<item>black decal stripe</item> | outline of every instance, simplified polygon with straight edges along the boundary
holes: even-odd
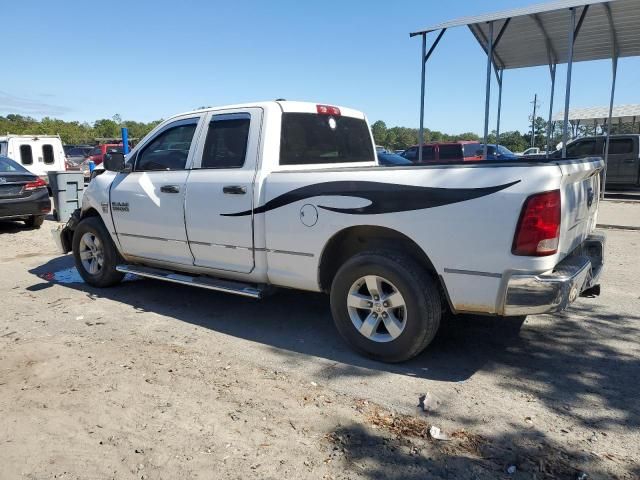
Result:
[[[321,196],[342,196],[368,199],[371,203],[367,206],[354,208],[343,208],[318,205],[322,209],[335,212],[349,214],[380,214],[423,209],[436,207],[465,201],[489,195],[517,184],[520,180],[492,187],[472,188],[441,188],[416,186],[365,181],[345,181],[325,182],[298,188],[272,199],[262,206],[255,208],[253,212],[257,214],[262,213],[309,198]],[[230,217],[251,215],[252,210],[247,210],[242,212],[221,215]]]

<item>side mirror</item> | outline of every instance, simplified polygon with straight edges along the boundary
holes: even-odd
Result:
[[[106,170],[117,172],[126,172],[131,170],[125,163],[125,157],[123,153],[119,152],[112,152],[104,155],[103,165]]]

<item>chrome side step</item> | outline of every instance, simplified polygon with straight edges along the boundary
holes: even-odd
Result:
[[[139,276],[181,284],[248,297],[256,299],[261,299],[263,294],[262,290],[249,284],[203,276],[192,276],[172,271],[135,265],[117,265],[116,270],[123,273],[130,273]]]

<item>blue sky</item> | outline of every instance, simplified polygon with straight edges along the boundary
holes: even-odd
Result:
[[[527,5],[536,0],[493,0],[489,2],[462,0],[398,0],[391,2],[355,0],[325,0],[317,2],[287,0],[259,1],[112,1],[107,3],[67,0],[59,2],[35,1],[9,2],[3,9],[4,67],[0,84],[0,114],[15,113],[88,121],[120,114],[125,119],[148,121],[203,106],[282,98],[340,104],[365,111],[371,121],[382,119],[390,126],[417,126],[419,114],[420,38],[409,39],[408,33],[422,27],[461,16]],[[481,132],[483,122],[486,57],[467,28],[448,30],[427,66],[426,127],[450,133]],[[538,93],[542,112],[547,112],[549,83],[547,67],[506,71],[504,81],[502,130],[525,129],[534,93]],[[572,107],[607,105],[611,75],[610,61],[574,64]],[[640,58],[620,60],[616,104],[639,103]],[[563,105],[565,68],[559,65],[555,112]]]

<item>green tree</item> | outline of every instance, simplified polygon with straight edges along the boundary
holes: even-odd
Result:
[[[371,128],[375,143],[378,145],[386,145],[387,129],[386,125],[384,121],[378,120],[371,127]]]
[[[118,123],[111,119],[101,119],[95,121],[93,128],[95,136],[99,138],[116,138],[120,137],[120,128]]]

